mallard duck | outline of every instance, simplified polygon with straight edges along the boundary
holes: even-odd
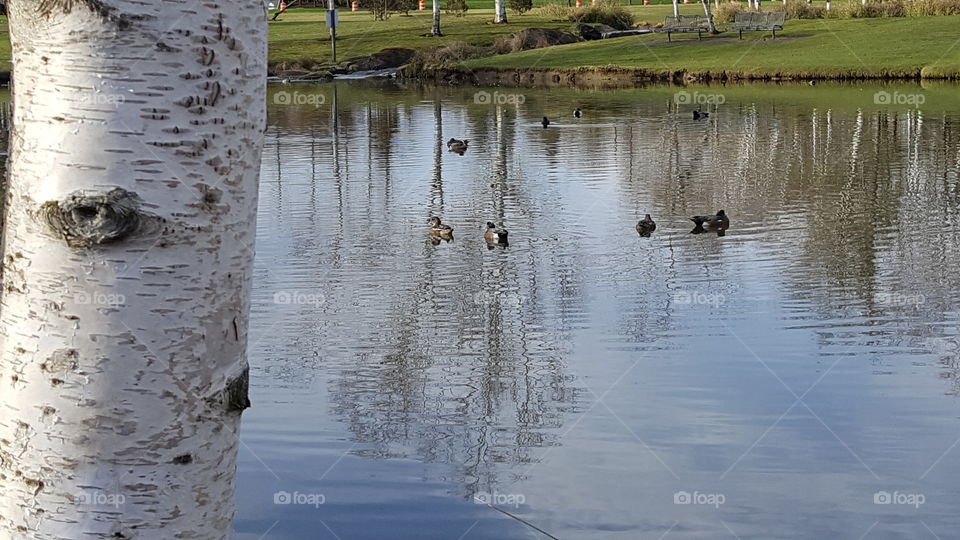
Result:
[[[726,215],[724,210],[720,210],[714,215],[701,215],[690,217],[689,219],[694,222],[697,227],[721,228],[725,228],[729,227],[729,219]]]
[[[485,239],[489,242],[506,243],[508,239],[508,232],[502,225],[498,228],[493,222],[488,221],[486,225],[486,230],[484,234]]]
[[[443,236],[441,237],[451,236],[453,232],[453,228],[451,226],[441,223],[441,220],[437,217],[432,217],[428,220],[430,225],[429,232],[430,234],[436,236]]]
[[[693,119],[696,120],[704,119],[709,117],[709,113],[707,112],[703,112],[698,109],[693,111]]]
[[[576,108],[573,114],[576,118],[581,118],[582,116],[582,112],[580,108]]]
[[[447,143],[448,150],[462,154],[467,150],[468,144],[468,140],[460,140],[453,138],[451,138]]]
[[[550,120],[545,116],[544,116],[541,122],[543,128],[547,128],[550,124]]]
[[[649,214],[645,214],[645,217],[636,224],[636,229],[640,234],[644,235],[644,234],[648,235],[656,229],[656,224]]]

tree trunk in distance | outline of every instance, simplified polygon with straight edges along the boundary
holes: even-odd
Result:
[[[505,0],[495,0],[495,16],[494,23],[500,24],[501,23],[506,24],[507,22],[506,5]]]
[[[438,37],[443,35],[441,31],[440,24],[440,0],[432,0],[432,35]]]
[[[720,34],[716,27],[709,0],[701,0],[703,5],[706,17],[708,22],[709,32],[712,34]]]

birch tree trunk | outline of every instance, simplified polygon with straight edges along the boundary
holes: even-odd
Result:
[[[432,0],[432,30],[431,34],[434,36],[439,37],[443,35],[440,28],[440,0]]]
[[[715,25],[714,19],[710,5],[710,0],[701,0],[703,5],[708,24],[709,32],[712,34],[719,34],[719,32]]]
[[[678,0],[674,0],[672,1],[673,9],[673,13],[675,18],[679,18],[679,13]]]
[[[507,22],[506,4],[505,0],[495,0],[495,16],[494,23],[498,24],[501,23],[506,24]]]
[[[223,538],[229,535],[240,413],[248,404],[246,347],[258,173],[265,115],[266,14],[262,0],[11,0],[8,5],[13,56],[14,108],[3,248],[2,296],[0,304],[0,538],[86,539]]]

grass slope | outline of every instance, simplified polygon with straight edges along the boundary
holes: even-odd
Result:
[[[697,41],[695,34],[675,35],[671,44],[664,35],[650,35],[582,43],[472,60],[465,63],[468,68],[543,68],[612,67],[644,70],[661,73],[681,70],[696,73],[719,74],[723,73],[749,76],[774,75],[810,77],[891,75],[960,76],[960,39],[956,34],[960,16],[932,17],[864,19],[789,20],[775,40],[760,32],[746,33],[742,42],[733,31]]]

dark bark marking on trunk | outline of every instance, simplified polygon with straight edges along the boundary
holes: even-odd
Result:
[[[64,240],[71,247],[88,247],[123,240],[140,229],[141,225],[140,198],[134,193],[118,187],[108,192],[92,194],[79,191],[72,193],[62,200],[45,202],[36,212],[36,216],[47,225],[53,233]]]
[[[248,397],[249,387],[249,367],[246,367],[242,373],[227,382],[227,386],[224,391],[223,402],[227,412],[240,412],[252,405]]]
[[[132,24],[132,20],[124,15],[115,13],[116,9],[109,6],[101,0],[39,0],[36,5],[36,9],[39,15],[45,18],[49,18],[53,15],[65,15],[70,14],[76,5],[82,5],[88,9],[102,20],[114,24],[118,29],[123,30],[129,28]]]

